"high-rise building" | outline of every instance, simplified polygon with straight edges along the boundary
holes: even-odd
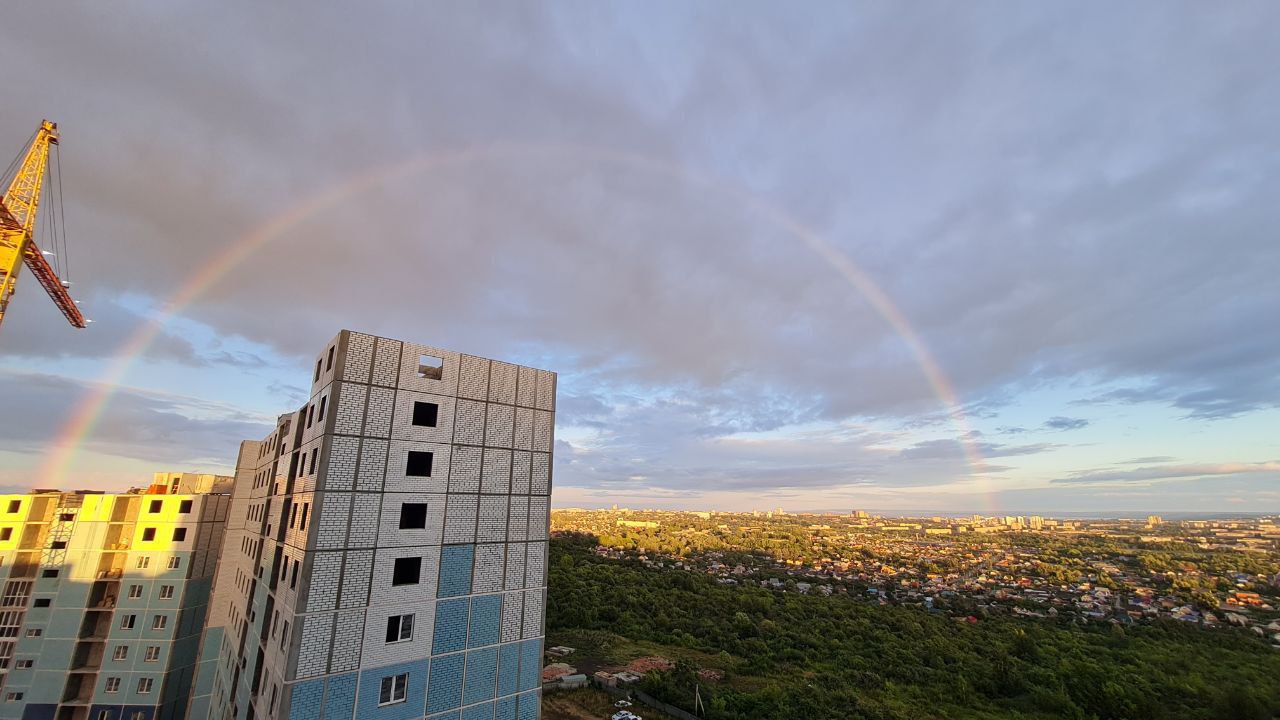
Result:
[[[1030,516],[1029,521],[1029,528],[1038,531],[1043,529],[1045,524],[1042,516]]]
[[[227,493],[231,478],[207,475],[158,473],[150,490],[118,494],[37,490],[27,494],[0,495],[0,571],[5,579],[0,604],[0,718],[67,720],[156,720],[182,717],[190,695],[200,638],[230,499]]]
[[[1163,518],[1158,515],[1148,515],[1146,524],[1148,528],[1153,528],[1158,526],[1163,523]]]
[[[276,430],[262,441],[242,443],[228,527],[190,715],[191,719],[362,719],[537,720],[539,712],[556,376],[551,372],[343,330],[317,357],[308,404],[280,418]]]

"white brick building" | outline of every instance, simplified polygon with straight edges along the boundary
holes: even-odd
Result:
[[[308,405],[280,418],[276,431],[262,441],[242,444],[227,531],[190,714],[192,718],[376,719],[531,720],[538,718],[556,380],[555,373],[343,330],[317,357]]]

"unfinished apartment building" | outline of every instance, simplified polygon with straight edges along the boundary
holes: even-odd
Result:
[[[164,720],[183,717],[192,688],[198,648],[230,498],[230,477],[160,472],[149,489],[120,494],[44,491],[0,496],[0,575],[5,580],[0,601],[0,718],[32,720]]]
[[[200,719],[367,719],[534,720],[539,714],[556,375],[547,371],[343,330],[316,357],[309,402],[298,411],[280,417],[276,430],[264,440],[242,444],[227,531],[189,717]]]

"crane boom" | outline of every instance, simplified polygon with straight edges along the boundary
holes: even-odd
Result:
[[[34,227],[47,168],[50,146],[58,143],[57,125],[45,119],[36,134],[35,138],[0,203],[0,324],[2,322],[15,289],[17,277],[22,263],[26,265],[70,323],[75,328],[86,328],[86,321],[76,304],[34,240]]]

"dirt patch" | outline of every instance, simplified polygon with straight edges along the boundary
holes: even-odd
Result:
[[[619,709],[614,706],[615,698],[602,691],[592,688],[544,692],[542,703],[542,720],[607,720]],[[637,703],[628,709],[647,720],[672,720],[669,716]]]

